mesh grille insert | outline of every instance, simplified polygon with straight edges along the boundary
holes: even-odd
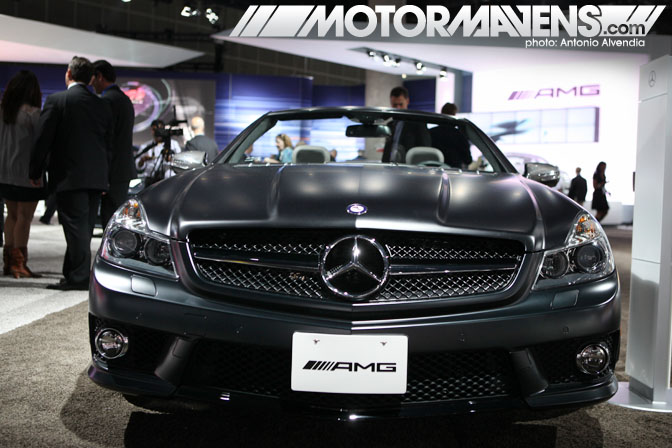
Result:
[[[390,275],[386,284],[374,294],[365,298],[363,302],[391,302],[438,299],[497,292],[506,289],[516,276],[524,251],[521,242],[488,238],[392,231],[360,231],[359,234],[375,239],[389,255],[391,269],[403,267],[402,274]],[[345,300],[329,291],[317,270],[320,258],[328,246],[341,237],[351,235],[358,232],[331,230],[320,231],[283,229],[263,230],[210,230],[191,231],[189,238],[190,251],[195,254],[194,268],[203,280],[217,285],[319,300]],[[440,267],[448,265],[470,270],[466,272],[446,272]],[[507,267],[502,270],[491,270],[493,265]],[[257,260],[271,260],[274,264],[263,264]],[[433,268],[434,272],[422,273],[428,266]],[[278,267],[277,262],[284,263],[289,267]],[[233,259],[251,262],[234,263]]]
[[[597,378],[581,372],[576,365],[576,354],[579,349],[585,345],[601,341],[605,342],[612,355],[609,366],[598,378],[602,378],[613,373],[619,354],[620,332],[616,332],[601,338],[578,338],[565,341],[552,342],[531,347],[531,350],[541,371],[552,385],[576,383]]]
[[[184,385],[210,386],[226,390],[259,394],[299,403],[324,407],[359,409],[391,406],[406,403],[430,402],[513,395],[517,393],[517,387],[509,359],[506,351],[460,352],[409,355],[407,393],[402,395],[352,394],[328,394],[291,391],[291,353],[287,350],[263,348],[255,346],[204,340],[199,343],[192,357],[184,378]]]

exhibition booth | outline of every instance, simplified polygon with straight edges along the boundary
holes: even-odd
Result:
[[[436,37],[405,38],[394,34],[386,38],[374,37],[365,41],[327,36],[323,38],[231,37],[230,30],[215,34],[213,38],[367,69],[367,85],[345,86],[324,86],[315,84],[310,76],[285,77],[256,75],[181,73],[165,71],[124,69],[119,71],[120,84],[133,100],[137,117],[134,144],[139,145],[149,140],[149,125],[153,119],[184,120],[198,114],[206,119],[206,132],[223,148],[246,126],[268,110],[341,105],[387,106],[386,88],[372,95],[377,87],[404,83],[411,95],[411,109],[439,112],[444,102],[455,102],[459,108],[459,115],[468,118],[488,133],[503,151],[515,159],[547,161],[559,167],[563,174],[559,188],[566,192],[577,167],[581,168],[583,177],[589,179],[600,160],[607,163],[608,192],[611,209],[605,224],[631,223],[633,214],[637,122],[630,117],[637,110],[639,67],[665,49],[662,36],[649,36],[647,46],[638,48],[521,48],[520,40],[502,38],[483,41],[457,37],[447,40]],[[64,35],[48,47],[40,47],[45,62],[52,62],[69,42],[77,42],[83,54],[102,45],[125,49],[131,59],[117,61],[123,66],[164,66],[172,62],[160,54],[169,54],[173,61],[194,57],[185,50],[173,51],[157,45],[98,35],[93,39],[82,38],[87,32],[2,16],[3,61],[35,61],[37,53],[24,46],[42,32]],[[42,83],[44,96],[62,89],[62,67],[32,66]],[[308,135],[300,129],[286,129],[286,133],[295,140],[319,145],[320,135]],[[360,149],[345,138],[337,160],[352,160]],[[7,64],[0,67],[0,82],[3,86],[16,70],[30,65]],[[274,151],[274,143],[270,141],[255,148],[255,152],[266,156]]]
[[[311,393],[313,412],[332,397],[343,421],[379,417],[339,404],[340,394],[356,402],[366,394],[399,395],[399,410],[407,403],[406,359],[423,357],[440,380],[417,380],[430,391],[415,404],[456,401],[450,387],[474,389],[457,412],[492,410],[479,384],[494,384],[492,398],[514,397],[524,409],[606,402],[630,409],[672,413],[672,175],[672,38],[662,35],[648,36],[646,44],[627,47],[528,44],[524,37],[488,39],[426,35],[409,38],[395,29],[358,39],[330,31],[318,36],[317,29],[287,35],[269,5],[248,8],[235,28],[214,32],[211,39],[365,70],[365,83],[322,86],[309,72],[288,76],[247,73],[179,71],[169,68],[203,53],[173,46],[149,43],[0,15],[0,91],[19,70],[29,69],[38,77],[43,99],[64,89],[65,66],[72,54],[107,59],[116,67],[116,83],[131,101],[135,115],[132,141],[135,153],[165,143],[166,152],[157,156],[175,171],[124,203],[104,230],[89,286],[89,366],[82,378],[123,393],[131,404],[150,408],[143,386],[161,398],[206,398],[227,405],[245,394],[288,400]],[[421,123],[429,114],[364,109],[347,116],[344,106],[389,107],[391,87],[406,87],[412,110],[439,114],[445,103],[456,103],[458,114],[476,125],[432,115],[421,129],[459,129],[476,165],[449,166],[443,159],[394,163],[388,143],[399,139],[405,125]],[[369,335],[371,348],[395,346],[403,375],[393,393],[351,388],[320,389],[321,378],[311,376],[343,363],[324,356],[319,343],[343,345],[329,354],[350,358]],[[169,150],[171,137],[183,148],[196,135],[189,124],[193,117],[203,117],[206,134],[221,150],[231,147],[229,160],[214,167],[198,152],[192,167]],[[578,170],[589,185],[584,208],[538,184],[529,169],[537,167],[560,178],[554,189],[566,195]],[[600,162],[606,162],[608,214],[601,224],[592,214],[593,173]],[[320,159],[279,163],[282,134]],[[387,366],[385,353],[369,364],[368,352],[350,363],[349,371]],[[156,119],[181,131],[156,140]],[[611,233],[626,232],[627,248],[610,245]],[[309,388],[294,388],[296,372],[311,377]],[[360,158],[386,161],[383,167],[330,162],[359,162]],[[380,300],[378,294],[402,279],[408,284]],[[258,373],[260,360],[272,359],[278,371]],[[510,378],[490,376],[493,364],[504,366]],[[630,268],[623,279],[616,264],[625,256]],[[624,279],[627,285],[627,313],[620,314]],[[289,357],[291,391],[281,374]],[[616,364],[620,351],[627,340],[625,367]],[[408,145],[425,152],[442,152],[428,144]],[[150,248],[156,245],[164,258],[154,264]],[[142,338],[142,355],[127,351]],[[460,372],[444,382],[442,375],[454,367]],[[504,160],[482,133],[486,133],[508,159]],[[410,251],[391,256],[395,244]],[[485,360],[472,363],[470,356],[482,352]],[[353,295],[347,287],[368,285]],[[282,16],[291,25],[302,17]],[[249,126],[271,111],[269,120]],[[224,388],[217,381],[241,383]],[[363,265],[375,258],[375,270]],[[505,271],[507,280],[491,280]],[[466,282],[476,270],[480,279]],[[207,393],[196,388],[207,383]]]

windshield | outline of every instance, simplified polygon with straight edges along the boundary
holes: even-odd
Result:
[[[216,163],[244,164],[362,163],[376,163],[399,164],[444,168],[468,171],[491,172],[509,171],[493,144],[489,142],[468,121],[425,114],[402,114],[369,112],[365,114],[349,113],[312,114],[308,111],[267,115],[244,131],[229,147],[224,156],[218,159]]]

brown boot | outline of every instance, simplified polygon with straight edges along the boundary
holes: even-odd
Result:
[[[11,259],[10,270],[10,274],[16,279],[24,277],[31,277],[30,272],[26,269],[25,262],[25,258],[23,254],[20,249],[15,247],[16,248],[12,248],[10,255]]]
[[[25,270],[29,272],[31,278],[40,278],[43,276],[42,275],[34,273],[27,265],[28,260],[28,256],[27,247],[21,247],[19,248],[24,257],[24,264]]]
[[[6,276],[10,275],[11,255],[11,251],[12,247],[7,245],[6,244],[3,248],[3,275]]]

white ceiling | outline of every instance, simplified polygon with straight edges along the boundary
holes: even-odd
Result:
[[[46,63],[53,64],[67,64],[74,55],[85,57],[91,60],[105,59],[115,66],[124,67],[137,67],[162,68],[203,55],[203,53],[176,47],[111,36],[35,21],[0,15],[0,62]]]

